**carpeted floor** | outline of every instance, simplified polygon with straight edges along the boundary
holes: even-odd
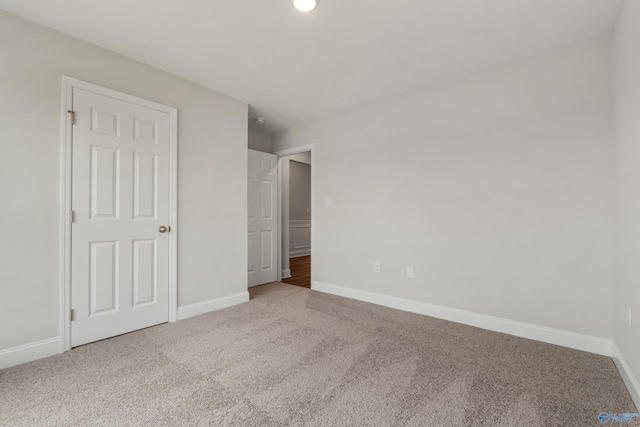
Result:
[[[0,371],[0,425],[56,426],[61,425],[83,426],[280,425],[337,426],[596,426],[598,412],[637,412],[611,359],[325,294],[294,286],[276,283],[252,289],[251,302],[171,324],[166,324],[77,348],[64,354]]]

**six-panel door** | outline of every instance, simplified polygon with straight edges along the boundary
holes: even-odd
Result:
[[[169,114],[76,88],[73,93],[73,107],[76,115],[73,130],[72,206],[75,216],[72,228],[72,306],[75,315],[71,327],[72,347],[168,321],[168,303],[169,259],[168,234],[159,232],[160,226],[168,226],[169,212],[169,178],[170,122]]]
[[[277,156],[271,154],[249,150],[248,159],[248,287],[255,286],[276,281],[277,277],[277,199],[276,195],[277,177]]]

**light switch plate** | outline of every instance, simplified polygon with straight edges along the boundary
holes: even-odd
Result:
[[[413,266],[407,266],[407,268],[406,272],[407,278],[414,278],[414,271]]]

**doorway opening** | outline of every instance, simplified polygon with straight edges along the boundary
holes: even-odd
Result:
[[[282,194],[281,201],[282,223],[281,227],[282,255],[283,264],[282,269],[282,282],[308,288],[311,287],[311,176],[312,169],[311,163],[311,151],[280,157],[282,181]]]
[[[279,243],[279,258],[281,282],[308,288],[313,288],[314,243],[315,226],[314,222],[315,214],[314,190],[315,186],[314,175],[314,145],[309,145],[292,149],[274,152],[278,156],[279,180],[279,192],[278,203],[280,224]]]
[[[249,199],[248,286],[250,293],[261,285],[277,281],[309,288],[313,288],[313,278],[314,216],[314,191],[313,145],[278,151],[271,154],[249,149]],[[277,230],[271,222],[274,217],[271,205],[277,208]],[[270,276],[262,277],[263,273]],[[272,246],[277,241],[277,247]]]

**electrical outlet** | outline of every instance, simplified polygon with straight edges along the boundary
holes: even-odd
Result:
[[[628,327],[631,328],[632,326],[632,308],[630,305],[628,308]]]
[[[406,272],[407,278],[414,278],[414,271],[413,266],[407,266]]]
[[[380,273],[381,269],[381,267],[380,262],[375,262],[374,265],[374,272],[376,273]]]

